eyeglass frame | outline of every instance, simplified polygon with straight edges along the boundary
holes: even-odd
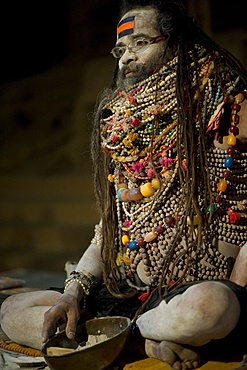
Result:
[[[149,42],[147,44],[147,45],[140,48],[140,50],[134,50],[135,48],[134,46],[132,47],[128,45],[119,46],[115,46],[111,51],[110,54],[112,54],[114,58],[119,59],[123,56],[127,49],[131,52],[134,53],[140,53],[146,50],[149,46],[165,39],[165,37],[161,35],[158,35],[158,36],[150,38],[148,38],[145,36],[139,36],[139,37],[144,39]],[[115,55],[114,54],[114,50],[118,49],[121,48],[125,49],[123,54],[122,55],[118,57]],[[137,38],[135,39],[138,39],[138,36]]]

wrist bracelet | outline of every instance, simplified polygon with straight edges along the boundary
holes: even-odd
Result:
[[[66,291],[70,284],[74,283],[72,282],[77,282],[82,288],[85,294],[85,295],[89,295],[90,291],[91,288],[96,285],[96,280],[95,276],[88,272],[84,271],[73,271],[70,273],[70,277],[65,280],[65,288],[64,290]]]
[[[86,296],[88,296],[92,287],[96,285],[96,280],[95,276],[88,272],[84,271],[73,271],[70,273],[70,277],[65,280],[65,286],[64,291],[66,291],[71,284],[75,282],[79,284],[82,288],[84,293],[83,300],[84,300],[83,305],[83,309],[87,308],[86,307]]]

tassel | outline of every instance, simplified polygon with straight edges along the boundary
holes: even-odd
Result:
[[[140,295],[138,298],[140,301],[145,302],[149,296],[150,294],[149,290],[148,292],[146,292]]]

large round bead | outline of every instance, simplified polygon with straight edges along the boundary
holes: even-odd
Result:
[[[124,193],[126,194],[127,191],[128,193],[128,189],[124,188],[122,188],[118,190],[117,194],[118,200],[121,202],[126,200],[124,200],[125,196],[124,198]]]
[[[148,182],[144,184],[140,187],[140,190],[141,194],[145,197],[150,197],[154,194],[155,190],[152,186],[151,182]]]
[[[143,198],[143,195],[141,193],[139,188],[132,188],[131,190],[130,188],[128,195],[128,200],[126,201],[137,201]]]
[[[129,245],[128,246],[129,249],[131,250],[135,250],[139,248],[138,243],[135,241],[130,241]]]

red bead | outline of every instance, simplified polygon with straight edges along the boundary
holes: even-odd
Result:
[[[220,204],[222,201],[222,197],[220,195],[216,195],[215,198],[215,203]]]
[[[236,126],[232,126],[234,125],[230,126],[230,130],[229,128],[230,133],[232,133],[234,135],[238,135],[239,131],[238,127]]]
[[[231,173],[229,170],[225,170],[224,172],[223,170],[223,178],[226,179],[230,177]]]
[[[155,229],[158,234],[162,234],[163,233],[165,229],[162,225],[158,225]]]
[[[166,217],[165,221],[168,226],[173,226],[175,223],[175,218],[171,216],[167,216],[169,217]]]
[[[146,245],[146,243],[144,239],[142,238],[138,240],[137,243],[139,247],[142,247]]]
[[[139,120],[141,119],[135,118],[134,118],[131,123],[132,126],[137,127],[139,126],[141,121]]]
[[[113,143],[116,143],[119,139],[118,135],[113,135],[112,140]]]
[[[235,103],[234,103],[232,107],[232,110],[238,112],[240,111],[241,107],[239,104]]]
[[[230,146],[227,150],[227,154],[231,156],[233,156],[235,152],[235,148],[232,146]]]

